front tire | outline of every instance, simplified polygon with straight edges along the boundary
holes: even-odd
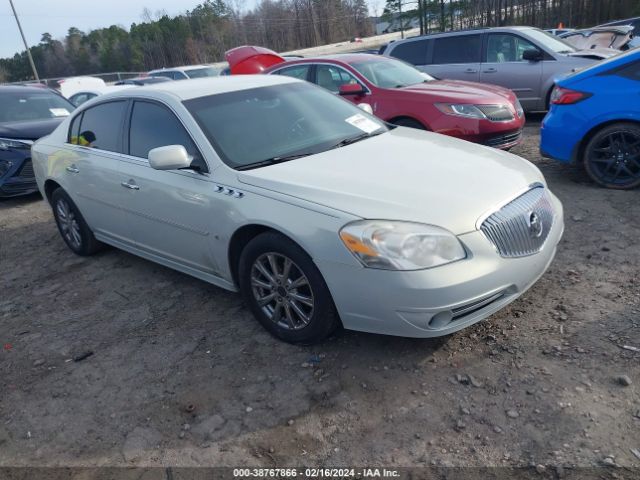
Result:
[[[53,193],[51,197],[51,204],[58,229],[64,241],[71,250],[78,255],[83,256],[91,255],[101,249],[102,245],[95,237],[77,207],[68,195],[62,188],[58,188]]]
[[[339,325],[338,317],[329,291],[321,274],[307,253],[295,243],[283,235],[273,232],[268,232],[259,235],[249,242],[241,254],[238,272],[241,293],[253,314],[264,327],[275,336],[287,342],[307,344],[320,342],[332,333]]]
[[[593,181],[605,187],[615,189],[630,189],[640,186],[640,126],[634,124],[621,122],[605,127],[594,135],[586,145],[584,157],[584,165],[587,173]]]

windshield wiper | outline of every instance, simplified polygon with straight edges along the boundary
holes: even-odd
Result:
[[[343,140],[332,146],[331,149],[343,147],[352,144],[370,137],[376,136],[381,134],[385,132],[384,130],[376,133],[366,133],[360,134],[354,137],[350,137]]]
[[[301,153],[303,154],[298,154],[282,156],[276,156],[271,158],[241,166],[235,167],[236,170],[246,170],[282,163],[311,155],[313,153]]]

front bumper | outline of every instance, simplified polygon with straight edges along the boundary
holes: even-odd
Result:
[[[556,214],[553,226],[542,249],[537,254],[518,258],[504,258],[499,256],[494,246],[479,230],[459,236],[469,253],[466,259],[436,268],[409,272],[384,271],[328,262],[318,262],[318,266],[323,274],[345,328],[360,331],[409,337],[435,337],[450,334],[485,318],[513,301],[533,285],[546,270],[553,259],[564,229],[562,207],[557,198],[551,196]]]
[[[16,196],[25,195],[38,191],[37,185],[32,165],[30,158],[11,158],[10,160],[13,164],[11,168],[0,179],[0,198],[12,197]]]

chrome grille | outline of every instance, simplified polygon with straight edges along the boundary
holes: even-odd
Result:
[[[505,121],[509,121],[514,119],[514,114],[507,106],[503,105],[477,105],[477,108],[491,121],[496,122]]]
[[[517,143],[521,140],[522,131],[520,130],[515,132],[494,137],[484,141],[484,145],[498,148],[503,146],[510,145]]]
[[[485,235],[494,245],[502,257],[515,258],[534,254],[541,250],[549,234],[555,219],[555,213],[547,192],[544,187],[536,187],[510,202],[484,220],[480,228]]]

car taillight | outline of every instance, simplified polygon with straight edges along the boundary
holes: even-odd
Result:
[[[552,93],[550,100],[552,104],[561,105],[574,104],[590,97],[592,95],[589,93],[582,92],[560,87],[555,87]]]

